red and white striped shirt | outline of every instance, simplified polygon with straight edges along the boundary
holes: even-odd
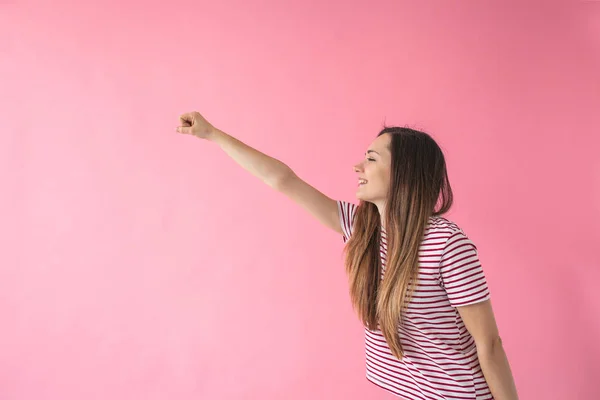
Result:
[[[456,308],[484,301],[490,298],[487,282],[474,244],[456,224],[442,217],[431,217],[419,250],[419,281],[398,330],[404,353],[403,359],[399,360],[392,354],[381,331],[365,329],[366,365],[366,378],[373,383],[407,400],[493,399],[480,367],[473,338],[467,330]],[[338,210],[345,243],[351,237],[357,205],[338,200]],[[380,251],[383,273],[385,268],[387,245],[385,232],[382,228]]]

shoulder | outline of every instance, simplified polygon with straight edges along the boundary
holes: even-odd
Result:
[[[358,208],[358,205],[348,202],[340,200],[337,200],[337,206],[338,214],[341,220],[351,225],[354,221],[354,217]]]
[[[449,237],[458,233],[464,233],[461,227],[455,222],[445,217],[441,216],[434,216],[429,218],[429,222],[426,228],[426,232],[431,234],[435,233],[435,234]]]
[[[425,236],[428,238],[436,239],[436,241],[443,241],[446,247],[451,245],[460,243],[475,246],[462,228],[454,221],[442,216],[434,216],[429,219],[429,223],[426,229]]]
[[[348,202],[341,200],[336,200],[337,204],[338,216],[341,224],[343,235],[344,242],[348,241],[352,234],[354,225],[355,215],[358,208],[358,205]]]

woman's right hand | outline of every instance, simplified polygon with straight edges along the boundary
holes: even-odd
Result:
[[[212,125],[198,112],[194,111],[180,115],[180,126],[177,127],[176,131],[183,134],[190,134],[199,138],[204,139],[209,139],[216,133],[216,128]]]

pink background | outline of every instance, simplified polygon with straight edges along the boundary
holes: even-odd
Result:
[[[1,215],[0,310],[0,400],[17,399],[392,399],[391,395],[365,381],[363,331],[350,306],[341,255],[343,241],[287,199],[241,169],[214,145],[174,133],[180,112],[198,110],[219,127],[291,166],[299,175],[332,197],[353,201],[357,178],[352,170],[383,123],[406,125],[430,131],[445,150],[457,203],[448,217],[460,224],[479,247],[492,293],[495,312],[522,399],[600,399],[600,298],[598,294],[600,225],[600,3],[553,3],[421,2],[409,5],[393,1],[171,1],[155,6],[150,2],[23,2],[15,0],[0,3],[0,211]]]

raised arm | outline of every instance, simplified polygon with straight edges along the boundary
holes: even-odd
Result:
[[[286,164],[251,147],[230,135],[214,127],[198,112],[190,112],[180,116],[180,125],[177,129],[178,133],[190,134],[199,138],[205,139],[216,144],[239,165],[271,187],[287,196],[307,211],[324,225],[341,234],[342,230],[339,220],[336,201],[325,195],[298,177]]]

